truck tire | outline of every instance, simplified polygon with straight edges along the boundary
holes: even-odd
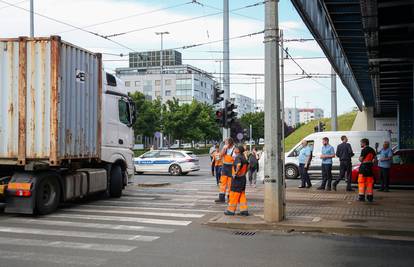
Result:
[[[59,204],[61,191],[59,184],[56,178],[57,177],[49,176],[42,179],[39,183],[36,188],[36,208],[37,214],[42,215],[50,214],[56,210]]]
[[[299,172],[298,168],[294,165],[293,165],[290,164],[285,166],[285,177],[288,179],[294,179],[298,178],[299,174]]]
[[[110,176],[109,193],[110,197],[117,198],[121,197],[122,193],[123,183],[123,177],[121,167],[118,165],[113,165],[110,172]]]

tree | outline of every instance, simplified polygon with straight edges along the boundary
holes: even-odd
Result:
[[[250,130],[249,129],[250,125],[252,125],[252,139],[257,141],[261,138],[264,138],[264,112],[258,112],[254,113],[247,113],[243,115],[240,119],[240,123],[242,127],[242,128]]]
[[[161,130],[161,104],[159,100],[151,101],[147,100],[143,94],[139,92],[135,92],[130,95],[134,102],[136,107],[137,113],[137,117],[136,121],[133,126],[135,135],[142,135],[148,137],[153,137],[155,132]]]

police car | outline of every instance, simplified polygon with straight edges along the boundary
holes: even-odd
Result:
[[[191,172],[200,170],[199,159],[193,153],[189,151],[175,150],[152,150],[134,159],[135,171],[137,174],[141,174],[145,172],[157,172],[168,173],[174,176],[181,175],[185,175]]]

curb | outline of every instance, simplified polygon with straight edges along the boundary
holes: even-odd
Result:
[[[171,185],[169,182],[165,182],[163,183],[145,183],[137,184],[138,187],[161,187]]]
[[[334,227],[326,226],[306,225],[277,223],[269,223],[269,224],[262,222],[244,223],[222,222],[215,221],[222,216],[219,215],[212,218],[205,224],[208,226],[227,229],[240,230],[271,230],[282,231],[288,233],[296,232],[335,234],[351,235],[366,236],[388,236],[409,237],[414,238],[414,231],[385,229],[378,228],[358,227]]]

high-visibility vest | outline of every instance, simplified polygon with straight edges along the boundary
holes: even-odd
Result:
[[[212,156],[213,158],[214,166],[222,166],[223,164],[223,162],[222,157],[220,152],[214,151],[216,152],[213,152]]]
[[[230,155],[228,152],[229,152],[229,148],[228,150],[227,148],[223,158],[223,164],[226,165],[233,165],[234,161],[233,155],[234,149],[234,145],[231,149]]]
[[[242,165],[238,172],[234,174],[239,177],[246,175],[246,174],[248,170],[248,166],[247,162],[242,163],[244,162],[241,163]],[[234,168],[233,172],[235,172],[235,171],[237,167],[238,166],[234,166]]]

